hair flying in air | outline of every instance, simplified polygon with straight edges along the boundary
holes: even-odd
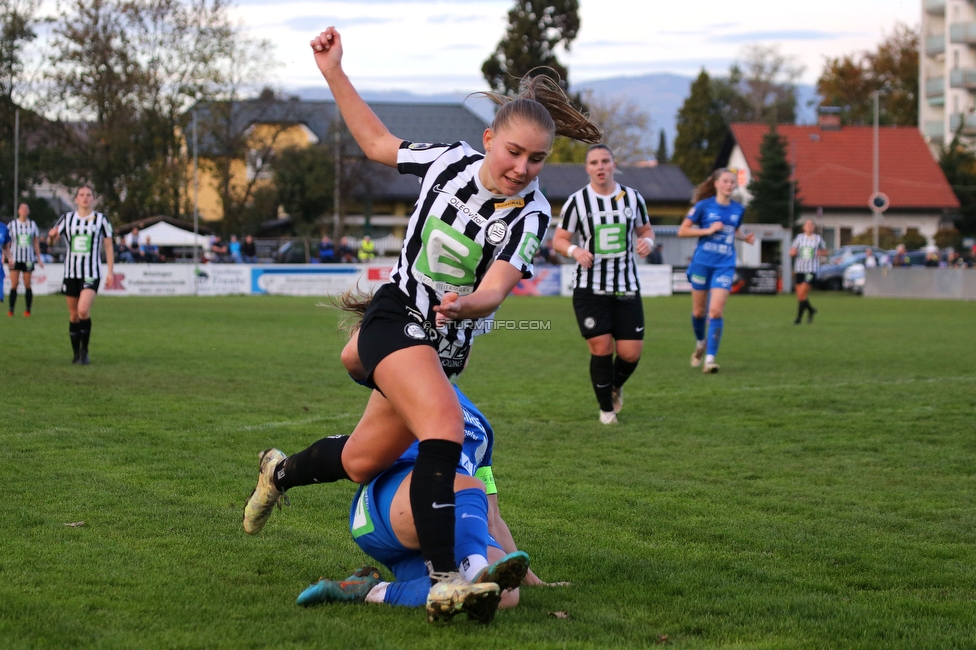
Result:
[[[696,188],[693,195],[692,202],[694,204],[713,197],[717,195],[715,184],[722,175],[726,173],[735,175],[734,171],[724,167],[716,169],[700,184]]]

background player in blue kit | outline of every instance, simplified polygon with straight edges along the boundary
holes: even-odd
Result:
[[[469,593],[449,608],[427,612],[432,619],[449,617],[462,612],[479,621],[490,622],[496,607],[512,607],[518,604],[518,587],[525,579],[525,584],[543,584],[528,568],[528,556],[518,550],[507,526],[499,515],[495,485],[492,473],[493,431],[486,418],[460,390],[455,388],[464,415],[465,439],[455,481],[457,514],[455,556],[465,578],[482,587],[480,591]],[[322,579],[302,592],[297,601],[303,607],[328,602],[368,602],[413,607],[425,606],[429,587],[427,572],[419,546],[409,501],[409,485],[417,455],[417,443],[413,443],[393,466],[359,489],[354,498],[349,516],[350,531],[362,550],[392,570],[397,582],[382,582],[378,570],[363,566],[342,582]]]
[[[7,226],[2,222],[0,222],[0,303],[2,303],[4,298],[3,283],[4,285],[5,273],[4,266],[7,261],[7,255],[9,242],[9,238]]]
[[[678,237],[699,237],[699,242],[686,274],[692,286],[693,311],[692,322],[696,340],[696,347],[691,359],[692,368],[700,366],[704,358],[703,373],[718,373],[719,369],[716,359],[724,325],[723,316],[724,308],[732,287],[736,263],[735,240],[739,239],[751,244],[756,240],[753,234],[743,236],[738,232],[744,213],[744,207],[730,198],[737,186],[737,175],[731,170],[721,168],[714,171],[696,190],[694,198],[695,205],[683,221],[678,232]],[[706,343],[706,311],[709,318]]]

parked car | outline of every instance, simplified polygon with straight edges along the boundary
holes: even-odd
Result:
[[[303,242],[299,240],[287,242],[280,246],[275,256],[275,263],[308,263]]]
[[[865,252],[868,247],[862,247],[861,251],[852,251],[848,250],[841,254],[829,258],[827,263],[822,265],[816,275],[813,283],[815,287],[830,290],[842,290],[844,273],[847,268],[854,264],[862,264],[866,256]]]
[[[843,273],[842,285],[844,290],[850,291],[857,294],[863,294],[865,281],[865,267],[863,263],[854,263],[847,267]]]

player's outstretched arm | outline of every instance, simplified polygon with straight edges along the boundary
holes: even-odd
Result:
[[[445,321],[484,317],[494,312],[522,278],[522,272],[510,262],[498,260],[491,265],[477,289],[469,295],[460,297],[455,293],[447,293],[439,306],[433,308],[437,313],[437,326],[443,325]]]
[[[334,27],[330,26],[313,39],[310,44],[318,67],[326,80],[346,124],[357,143],[369,159],[393,167],[397,166],[397,154],[402,140],[391,134],[383,123],[368,106],[358,93],[344,72],[341,65],[342,53],[341,37]]]

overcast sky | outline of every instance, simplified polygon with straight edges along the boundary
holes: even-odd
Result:
[[[711,72],[724,72],[745,46],[752,44],[778,45],[784,53],[796,56],[806,69],[802,82],[815,83],[826,57],[872,48],[900,21],[916,27],[920,22],[922,0],[820,0],[816,2],[786,2],[774,0],[580,0],[581,28],[571,50],[559,57],[569,67],[571,82],[618,76],[634,76],[654,72],[695,73],[703,66]],[[237,0],[236,12],[251,35],[272,41],[278,62],[276,85],[287,88],[323,84],[311,56],[307,41],[325,26],[335,24],[343,36],[345,48],[344,66],[356,85],[365,89],[399,89],[422,93],[482,90],[485,86],[479,67],[503,35],[512,0],[388,0],[296,1]]]

